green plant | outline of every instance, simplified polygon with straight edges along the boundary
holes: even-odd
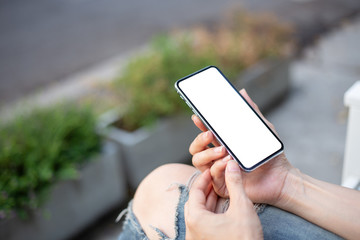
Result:
[[[126,113],[123,117],[121,123],[123,128],[130,130],[136,129],[142,126],[151,125],[154,121],[160,117],[170,115],[187,109],[183,103],[179,101],[179,97],[174,89],[174,84],[176,80],[203,67],[216,63],[215,55],[210,51],[200,54],[194,52],[189,39],[184,36],[180,39],[173,38],[168,35],[159,35],[153,41],[150,51],[130,61],[123,73],[115,82],[116,87],[122,90],[122,94],[126,94],[129,100]]]
[[[280,22],[276,17],[268,14],[250,14],[240,10],[235,10],[230,13],[227,20],[216,26],[212,26],[211,28],[199,27],[194,28],[186,32],[191,32],[193,45],[193,49],[199,51],[203,52],[207,49],[212,49],[218,62],[219,66],[232,81],[237,77],[241,71],[247,68],[263,59],[275,57],[285,57],[291,55],[294,46],[293,39],[293,32],[292,27],[285,23]]]
[[[58,180],[63,179],[72,179],[77,177],[77,170],[78,166],[88,160],[90,156],[98,152],[100,147],[100,142],[99,138],[94,131],[96,119],[90,108],[81,108],[61,105],[44,109],[39,109],[32,111],[28,114],[18,116],[10,122],[0,124],[0,214],[3,217],[16,213],[21,217],[26,217],[29,210],[38,208],[41,203],[45,200],[51,185]]]
[[[150,47],[149,51],[131,60],[124,70],[123,74],[115,81],[115,85],[121,94],[127,97],[127,108],[118,126],[130,131],[150,124],[160,117],[167,116],[189,109],[179,98],[174,88],[175,81],[193,72],[209,65],[217,65],[233,81],[242,70],[265,58],[284,56],[289,54],[292,44],[292,32],[290,27],[277,21],[274,17],[266,15],[259,15],[253,16],[240,11],[234,11],[227,22],[211,28],[199,27],[184,31],[179,31],[172,34],[161,35],[155,38]]]

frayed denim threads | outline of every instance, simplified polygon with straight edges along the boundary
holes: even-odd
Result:
[[[149,226],[152,228],[158,233],[159,239],[164,240],[184,240],[185,238],[186,231],[184,213],[184,206],[188,199],[189,194],[189,190],[188,186],[178,184],[178,188],[180,192],[179,201],[177,205],[175,216],[175,231],[176,235],[174,239],[169,238],[168,236],[159,229],[153,226]],[[133,200],[131,200],[128,205],[128,207],[121,212],[118,217],[116,221],[120,221],[122,217],[126,214],[123,226],[123,230],[119,236],[118,240],[149,240],[142,228],[132,209]]]

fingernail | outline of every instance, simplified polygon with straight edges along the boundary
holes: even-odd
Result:
[[[226,167],[226,171],[229,172],[240,172],[240,169],[237,163],[233,160],[232,160],[228,162]]]
[[[219,146],[219,147],[214,148],[214,150],[216,153],[220,153],[223,152],[224,148],[223,146]]]
[[[231,156],[229,155],[222,159],[223,162],[227,162],[231,160]]]

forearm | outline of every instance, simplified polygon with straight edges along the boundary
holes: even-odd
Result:
[[[360,192],[358,191],[346,188],[314,179],[294,169],[295,170],[290,171],[283,188],[282,195],[276,206],[280,208],[293,213],[313,223],[318,225],[343,237],[349,239],[354,239],[360,237]]]

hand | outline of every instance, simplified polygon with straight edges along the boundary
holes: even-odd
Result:
[[[268,203],[274,205],[280,200],[284,188],[287,176],[289,172],[295,170],[287,160],[284,154],[281,154],[267,163],[258,168],[252,172],[242,174],[244,187],[247,194],[253,202],[262,203]],[[200,134],[192,143],[190,147],[190,152],[193,156],[193,165],[197,168],[202,171],[209,168],[212,176],[214,189],[217,194],[222,197],[228,197],[224,176],[224,170],[226,165],[226,161],[218,161],[226,156],[226,151],[222,152],[216,152],[213,148],[209,148],[208,144],[214,140],[214,136],[210,133],[205,132]],[[256,104],[251,100],[244,89],[239,92],[247,101],[272,130],[276,133],[274,126],[264,118]],[[206,128],[198,117],[193,116],[193,121],[198,128],[203,131],[207,131]]]
[[[211,131],[208,131],[201,121],[197,116],[193,115],[192,119],[197,127],[204,131],[198,135],[195,139],[190,146],[189,151],[193,156],[192,161],[193,165],[199,170],[203,172],[208,169],[211,169],[211,174],[213,177],[213,186],[216,193],[221,197],[227,198],[228,195],[225,183],[224,172],[227,161],[231,160],[231,156],[227,154],[225,148],[219,144],[214,136]],[[212,148],[207,145],[211,144],[216,147]],[[217,161],[221,159],[223,161]]]
[[[225,213],[219,214],[214,213],[217,197],[212,188],[210,172],[207,170],[201,175],[193,185],[189,194],[189,199],[185,206],[186,240],[199,239],[226,239],[230,240],[249,239],[262,239],[263,235],[260,221],[253,208],[253,204],[246,195],[242,185],[241,171],[238,165],[235,161],[228,161],[226,168],[225,178],[230,197],[230,205],[228,209]]]

